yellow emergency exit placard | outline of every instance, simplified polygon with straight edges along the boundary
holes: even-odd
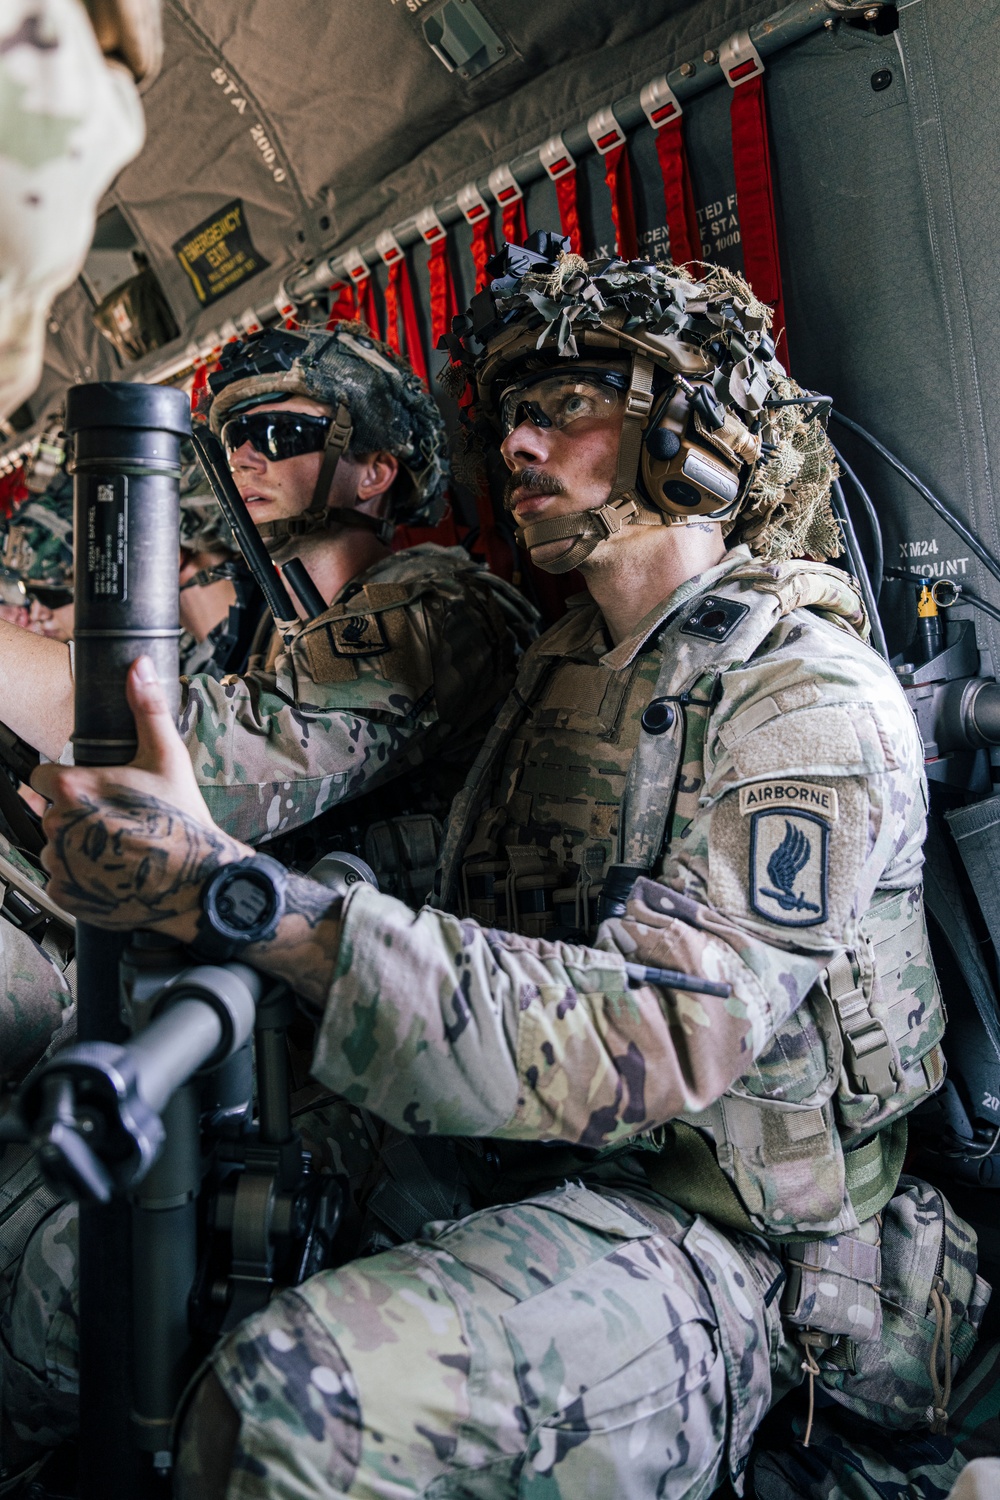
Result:
[[[251,240],[242,201],[237,198],[175,242],[173,249],[190,280],[197,298],[202,305],[209,305],[249,278],[266,268],[269,263],[255,248]]]

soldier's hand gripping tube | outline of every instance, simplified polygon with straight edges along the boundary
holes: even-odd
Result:
[[[283,636],[287,638],[300,628],[293,603],[234,482],[221,444],[206,425],[199,423],[194,426],[191,436],[199,459],[224,515],[234,534],[247,563]]]
[[[69,389],[65,425],[73,443],[75,564],[75,757],[78,764],[122,764],[133,758],[136,742],[134,722],[126,701],[125,682],[130,663],[142,653],[151,656],[169,697],[178,693],[179,592],[178,587],[180,440],[191,430],[188,398],[182,391],[122,382],[81,385]],[[149,1468],[140,1463],[129,1426],[132,1302],[131,1226],[128,1203],[120,1200],[105,1204],[83,1201],[80,1216],[80,1500],[134,1500],[143,1494]],[[128,1035],[120,1015],[118,966],[125,939],[82,923],[77,925],[78,1029],[80,1043],[121,1044]]]

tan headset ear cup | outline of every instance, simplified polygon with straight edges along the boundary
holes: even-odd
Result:
[[[706,475],[730,476],[728,466],[723,465],[713,453],[710,457],[703,446],[682,438],[677,454],[669,460],[655,460],[644,441],[642,446],[640,464],[640,476],[646,495],[656,507],[668,515],[680,517],[722,517],[730,512],[737,497],[726,499],[708,489],[684,470],[690,454]],[[699,497],[696,503],[688,505],[666,493],[664,487],[668,484],[691,491]]]

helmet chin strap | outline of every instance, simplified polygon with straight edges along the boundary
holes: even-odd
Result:
[[[628,525],[647,525],[660,526],[663,522],[662,516],[642,509],[634,496],[624,495],[615,501],[609,500],[602,507],[559,517],[543,517],[518,529],[517,541],[528,550],[560,540],[574,539],[574,544],[563,554],[551,560],[536,561],[536,565],[548,573],[561,574],[578,567],[594,550],[601,541],[621,531]]]
[[[630,384],[625,400],[625,412],[619,445],[616,477],[608,499],[600,508],[560,517],[544,517],[518,528],[518,542],[529,550],[556,541],[573,539],[574,543],[566,553],[550,561],[536,563],[545,571],[555,574],[565,573],[579,566],[603,540],[621,531],[628,525],[663,525],[667,518],[660,512],[652,512],[641,506],[636,494],[643,431],[652,407],[654,363],[638,353],[633,357]]]
[[[373,531],[386,546],[391,540],[395,525],[387,518],[378,518],[349,507],[329,507],[327,503],[338,464],[349,446],[353,431],[351,416],[345,404],[340,403],[331,423],[323,450],[322,462],[314,491],[308,508],[299,515],[260,523],[257,528],[269,554],[278,563],[287,562],[298,550],[292,544],[302,537],[338,526]]]

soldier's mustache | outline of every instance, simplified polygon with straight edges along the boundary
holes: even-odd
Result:
[[[513,509],[513,495],[516,490],[536,495],[560,495],[566,493],[565,486],[557,479],[548,475],[542,470],[529,467],[509,474],[505,486],[503,499],[504,507],[508,512]]]

